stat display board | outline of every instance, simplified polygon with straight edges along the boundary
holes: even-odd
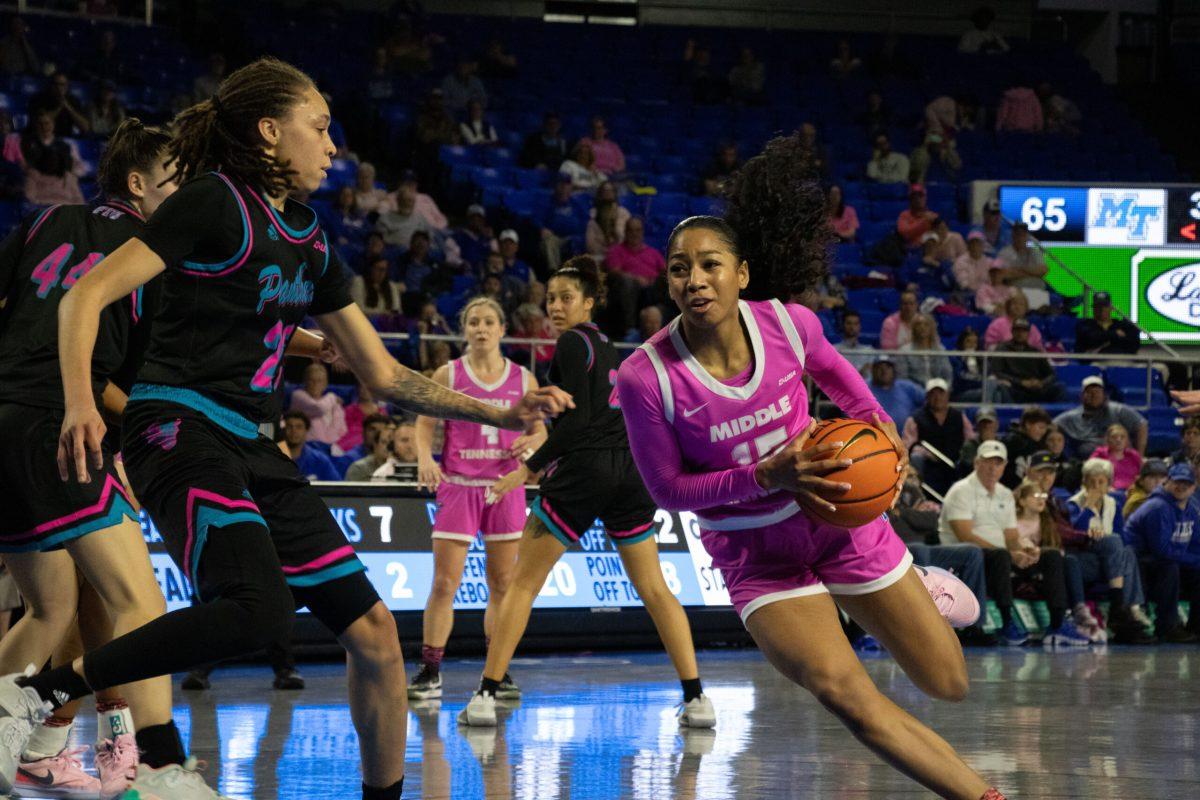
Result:
[[[1048,252],[1048,283],[1057,292],[1074,297],[1084,291],[1079,281],[1057,266],[1055,258],[1098,290],[1108,291],[1115,306],[1145,330],[1165,342],[1200,342],[1200,250],[1197,227],[1200,222],[1200,186],[1002,184],[999,188],[1000,213],[1007,220],[1024,222]]]
[[[328,483],[318,487],[333,516],[367,568],[367,576],[392,611],[422,611],[434,577],[430,535],[437,502],[427,495],[399,487],[359,488]],[[620,608],[642,605],[624,569],[617,548],[599,526],[595,524],[553,569],[533,608]],[[697,518],[688,512],[676,513],[659,510],[655,513],[661,567],[667,586],[684,606],[730,606],[723,579],[700,544]],[[190,604],[191,590],[184,573],[172,562],[152,521],[142,512],[141,521],[156,576],[171,611]],[[462,584],[454,601],[457,609],[485,609],[488,599],[484,545],[478,536],[469,548]],[[533,491],[527,493],[529,503],[537,496]]]

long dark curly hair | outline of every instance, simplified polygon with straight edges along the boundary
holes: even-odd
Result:
[[[177,160],[175,179],[186,180],[209,171],[220,169],[272,195],[281,195],[288,191],[295,171],[263,150],[265,143],[256,126],[263,117],[286,118],[306,90],[316,85],[302,70],[278,59],[268,57],[259,59],[235,71],[223,80],[214,96],[181,112],[174,122],[176,135],[169,150],[169,161]]]
[[[748,160],[727,184],[724,191],[727,208],[724,219],[733,234],[737,252],[750,266],[750,285],[744,294],[753,300],[775,295],[783,300],[819,286],[828,273],[829,249],[835,238],[827,218],[825,193],[820,184],[818,166],[803,147],[797,134],[772,139],[761,153]]]

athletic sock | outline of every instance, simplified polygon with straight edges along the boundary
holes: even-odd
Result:
[[[492,679],[482,676],[479,687],[479,691],[490,696],[495,697],[501,681]]]
[[[998,609],[1001,615],[1003,624],[1007,626],[1012,622],[1012,606],[999,606]]]
[[[72,700],[89,695],[93,692],[85,680],[74,671],[69,664],[42,672],[31,677],[18,679],[17,684],[35,689],[42,700],[51,704],[51,711],[56,710]]]
[[[1059,608],[1051,608],[1049,611],[1049,625],[1051,630],[1057,630],[1062,626],[1065,616],[1065,609]]]
[[[683,690],[684,700],[685,704],[698,697],[702,694],[701,680],[698,677],[693,679],[681,679],[681,685]]]
[[[1115,611],[1125,608],[1124,593],[1124,589],[1120,588],[1110,587],[1107,592],[1107,595],[1110,607],[1110,615]]]
[[[445,650],[445,647],[438,647],[422,644],[421,655],[422,664],[435,674],[439,673]]]
[[[136,742],[141,753],[141,763],[153,768],[158,769],[170,764],[183,764],[187,758],[178,730],[173,720],[168,723],[146,727],[136,732]]]
[[[56,756],[65,749],[75,720],[52,716],[36,727],[21,757],[22,761],[28,762]]]
[[[399,781],[388,787],[378,788],[362,784],[362,800],[399,800],[402,794],[404,779],[403,776]]]
[[[128,704],[123,699],[106,703],[98,703],[96,707],[97,715],[97,743],[105,740],[114,741],[119,735],[133,734],[135,730]]]

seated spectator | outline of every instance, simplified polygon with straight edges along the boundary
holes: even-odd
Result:
[[[1069,492],[1076,492],[1082,484],[1082,460],[1074,456],[1067,448],[1067,438],[1057,424],[1052,423],[1045,437],[1046,448],[1053,458],[1057,467],[1056,475],[1058,485]]]
[[[1037,583],[1038,592],[1046,601],[1050,618],[1043,642],[1049,645],[1086,646],[1091,642],[1091,635],[1099,635],[1098,626],[1089,613],[1083,621],[1090,624],[1086,633],[1077,627],[1072,615],[1068,614],[1069,596],[1066,564],[1061,535],[1053,513],[1049,506],[1049,495],[1034,482],[1026,480],[1013,492],[1017,513],[1017,550],[1028,555],[1034,562],[1028,567],[1014,570],[1016,577]]]
[[[460,136],[464,145],[496,145],[499,141],[494,125],[484,119],[484,108],[482,102],[477,99],[473,99],[468,103],[466,119],[460,123]]]
[[[365,275],[374,261],[382,259],[390,264],[398,253],[398,248],[390,247],[385,243],[381,234],[375,231],[371,231],[367,234],[362,254],[356,261],[354,272]]]
[[[398,423],[387,444],[387,457],[374,471],[370,477],[371,482],[392,481],[416,483],[418,474],[415,426],[412,421],[406,420]],[[444,341],[436,344],[445,345]]]
[[[1112,461],[1094,457],[1086,460],[1082,467],[1082,488],[1068,500],[1068,508],[1071,523],[1074,529],[1081,532],[1097,531],[1105,535],[1121,535],[1123,528],[1123,518],[1115,500],[1110,493],[1113,486],[1114,471]]]
[[[716,154],[702,173],[702,178],[706,194],[712,196],[719,196],[724,188],[741,166],[736,143],[726,142],[721,145]]]
[[[885,134],[892,120],[892,114],[885,104],[882,94],[877,89],[872,89],[866,94],[865,108],[854,117],[855,122],[866,130],[866,134],[874,140],[879,134]]]
[[[308,439],[330,445],[335,443],[347,432],[345,414],[341,397],[329,390],[329,378],[327,368],[323,363],[313,362],[306,367],[304,373],[304,384],[292,393],[289,409],[303,412],[309,421]]]
[[[414,232],[423,231],[432,238],[437,228],[420,209],[417,204],[418,192],[414,181],[403,180],[393,196],[394,207],[379,214],[375,224],[375,230],[380,233],[387,244],[407,248]]]
[[[837,43],[837,53],[830,63],[830,69],[832,76],[836,79],[846,78],[858,73],[862,66],[862,60],[853,55],[849,41],[842,37]]]
[[[999,384],[1005,387],[1012,402],[1025,403],[1035,402],[1044,403],[1061,401],[1065,396],[1065,388],[1059,380],[1048,358],[1012,357],[1004,355],[1011,353],[1040,353],[1040,349],[1033,346],[1030,340],[1032,327],[1025,317],[1018,317],[1011,323],[1011,340],[1002,342],[994,348],[997,355],[993,360],[993,370]]]
[[[959,53],[976,54],[1000,54],[1009,52],[1009,46],[1002,35],[992,28],[996,14],[990,7],[982,6],[972,13],[972,27],[961,35],[958,45]]]
[[[878,183],[907,183],[909,178],[910,166],[909,160],[905,155],[892,151],[889,137],[884,133],[879,133],[874,140],[874,147],[871,158],[866,167],[866,172],[869,179]]]
[[[57,71],[50,77],[45,88],[30,99],[29,108],[31,115],[48,112],[53,120],[53,129],[56,136],[69,137],[84,135],[91,130],[86,114],[78,107],[77,102],[70,90],[70,81],[65,72]]]
[[[913,249],[919,247],[921,239],[926,233],[932,230],[934,223],[937,219],[937,215],[926,206],[926,192],[924,186],[920,184],[913,184],[909,191],[909,207],[899,214],[896,226],[898,232],[903,239],[906,247]]]
[[[448,342],[441,340],[423,343],[421,351],[421,373],[427,377],[432,378],[433,374],[452,359],[453,355],[451,346]]]
[[[977,310],[996,318],[1003,313],[1005,304],[1015,293],[1014,289],[1004,283],[1005,268],[997,262],[993,261],[988,268],[988,276],[989,282],[979,287],[975,293],[974,303]]]
[[[1028,640],[1028,634],[1013,613],[1012,575],[1015,570],[1027,571],[1038,562],[1033,554],[1019,546],[1015,502],[1012,491],[998,482],[1008,461],[1005,446],[997,441],[985,441],[978,449],[973,461],[973,473],[954,484],[946,495],[939,520],[939,537],[942,544],[969,543],[983,548],[988,595],[1000,612],[1004,624],[999,637],[1005,645],[1019,646]]]
[[[1181,447],[1171,454],[1170,463],[1193,463],[1200,458],[1200,417],[1193,416],[1187,418],[1184,422],[1181,434]]]
[[[918,315],[918,302],[916,290],[906,289],[899,294],[899,309],[886,317],[882,324],[880,336],[880,350],[896,350],[912,340],[911,322]]]
[[[376,169],[371,162],[362,162],[358,166],[354,190],[356,205],[364,214],[383,213],[394,209],[394,196],[376,183]]]
[[[903,440],[910,453],[911,463],[922,480],[940,495],[945,495],[955,478],[955,462],[966,442],[975,437],[974,428],[964,412],[950,408],[949,382],[941,378],[931,378],[925,384],[925,403],[902,424]]]
[[[504,229],[499,236],[499,252],[502,259],[504,274],[518,282],[527,290],[528,285],[534,280],[534,273],[528,264],[519,258],[518,254],[519,246],[519,237],[516,231],[512,229]]]
[[[971,327],[966,327],[959,335],[955,344],[955,350],[966,354],[951,356],[951,363],[956,377],[952,386],[954,397],[971,402],[979,402],[982,398],[983,379],[982,368],[982,359],[979,355],[979,334]]]
[[[1131,517],[1125,527],[1125,540],[1138,554],[1149,588],[1148,596],[1156,604],[1156,620],[1155,631],[1160,640],[1169,643],[1193,643],[1200,637],[1200,614],[1192,613],[1186,629],[1179,624],[1178,605],[1181,596],[1189,601],[1192,608],[1200,608],[1200,535],[1200,504],[1193,500],[1196,479],[1192,466],[1185,464],[1175,464],[1170,467],[1167,479]]]
[[[920,257],[915,263],[916,275],[928,275],[940,279],[943,264],[937,255],[939,241],[936,232],[931,230],[921,237],[919,252],[913,255]]]
[[[353,187],[347,185],[341,187],[326,213],[320,214],[322,227],[329,234],[332,244],[341,251],[343,249],[361,250],[370,230],[367,215],[357,204],[357,195]]]
[[[369,316],[381,314],[398,314],[401,309],[400,298],[406,287],[388,279],[391,266],[387,258],[378,258],[371,262],[365,275],[356,275],[351,279],[350,296],[365,314]]]
[[[973,468],[975,458],[979,448],[984,443],[990,441],[999,441],[999,430],[998,417],[995,411],[989,407],[982,407],[976,413],[974,422],[975,440],[968,439],[964,445],[959,458],[958,473],[970,472]]]
[[[1108,399],[1103,380],[1100,376],[1089,376],[1082,381],[1081,405],[1057,415],[1054,421],[1074,446],[1074,452],[1081,458],[1086,458],[1098,447],[1104,444],[1109,426],[1118,423],[1131,432],[1135,446],[1139,453],[1144,453],[1148,437],[1148,422],[1141,414],[1126,405]]]
[[[1135,354],[1140,350],[1140,333],[1138,327],[1125,319],[1117,319],[1113,318],[1111,296],[1106,292],[1098,292],[1093,295],[1091,319],[1080,319],[1075,325],[1075,352],[1082,353]]]
[[[41,62],[28,36],[29,27],[21,16],[14,14],[9,21],[9,33],[0,40],[0,72],[7,76],[20,75],[37,75],[42,73]]]
[[[728,73],[728,83],[732,100],[747,105],[763,105],[767,99],[765,91],[765,67],[750,47],[743,46],[740,50],[738,63]]]
[[[661,308],[657,305],[649,305],[638,311],[638,324],[636,329],[630,332],[625,338],[626,342],[632,344],[640,344],[646,341],[663,327],[663,314]]]
[[[588,217],[579,204],[575,202],[570,177],[559,174],[550,203],[541,221],[541,240],[543,253],[550,271],[557,269],[564,259],[564,247],[568,255],[571,251],[572,241],[584,237],[588,223]]]
[[[490,78],[512,78],[517,76],[519,63],[517,57],[506,50],[503,41],[498,38],[494,38],[489,41],[479,61],[481,74]]]
[[[829,188],[827,196],[827,210],[830,224],[839,240],[843,242],[854,242],[860,223],[855,208],[846,203],[841,187],[835,184]]]
[[[559,173],[570,177],[574,191],[578,192],[594,190],[602,183],[607,180],[607,175],[596,167],[594,152],[588,140],[580,140],[572,151],[571,158],[562,162],[559,167]]]
[[[967,252],[961,255],[953,262],[952,270],[957,288],[971,294],[977,293],[980,288],[990,282],[990,275],[993,259],[985,254],[986,240],[982,231],[970,231],[966,242]]]
[[[909,177],[913,182],[922,183],[926,180],[930,166],[935,162],[941,165],[951,180],[957,180],[958,174],[962,167],[962,160],[956,148],[956,140],[948,135],[940,132],[927,131],[923,139],[913,150],[910,155],[910,172]]]
[[[452,113],[458,114],[464,112],[473,99],[486,107],[488,96],[482,81],[477,77],[478,63],[468,57],[460,57],[456,62],[453,72],[445,76],[440,85],[447,109]]]
[[[387,404],[377,402],[368,385],[359,380],[356,401],[345,408],[346,432],[336,445],[353,461],[363,457],[371,451],[374,441],[385,427],[388,421],[389,408]]]
[[[729,88],[725,77],[716,72],[712,64],[711,50],[707,44],[697,44],[692,38],[686,42],[683,58],[683,70],[684,82],[691,86],[693,102],[698,105],[712,105],[724,102],[728,95]]]
[[[307,441],[311,439],[310,420],[304,412],[292,409],[283,415],[283,442],[289,456],[295,463],[300,474],[310,481],[337,481],[341,478],[330,456]]]
[[[192,95],[194,102],[198,103],[208,99],[215,95],[220,84],[226,76],[227,64],[225,57],[222,53],[214,52],[208,56],[208,69],[206,73],[197,77],[193,82],[193,88]]]
[[[993,199],[984,204],[982,213],[983,221],[981,231],[984,236],[985,245],[984,250],[985,254],[994,257],[1010,242],[1010,226],[1002,218],[998,201]]]
[[[1046,133],[1065,134],[1071,136],[1079,135],[1082,115],[1078,106],[1071,100],[1055,92],[1051,84],[1042,80],[1034,90],[1041,105]]]
[[[1132,515],[1158,487],[1165,482],[1171,463],[1160,459],[1152,458],[1143,461],[1137,477],[1127,490],[1125,503],[1122,509],[1122,515],[1124,519],[1129,519]]]
[[[587,254],[602,261],[610,248],[624,239],[626,226],[632,214],[618,203],[615,185],[610,182],[606,182],[598,188],[585,235]]]
[[[518,306],[512,313],[514,324],[510,335],[516,338],[523,338],[555,340],[559,334],[540,306],[531,302],[526,302]],[[554,345],[534,345],[535,374],[540,382],[548,369],[554,353]],[[514,345],[511,349],[510,357],[519,363],[529,364],[529,345]]]
[[[995,130],[1000,131],[1041,132],[1044,128],[1044,119],[1041,105],[1033,89],[1026,86],[1013,86],[1003,92],[996,114]]]
[[[24,196],[29,203],[40,206],[59,204],[81,204],[85,201],[78,180],[85,172],[86,168],[73,144],[61,139],[54,131],[54,118],[49,110],[32,113],[28,127],[18,135],[9,137],[5,144],[5,159],[22,167],[24,174]]]
[[[624,173],[626,168],[624,152],[616,142],[608,138],[608,131],[605,119],[601,116],[594,116],[591,121],[591,135],[580,140],[589,144],[594,155],[594,169],[608,175]]]
[[[1048,288],[1044,279],[1048,271],[1041,250],[1029,246],[1029,234],[1027,226],[1019,222],[1011,228],[1011,243],[998,252],[996,259],[1004,268],[1003,278],[1007,284],[1021,290],[1029,300],[1032,308],[1040,309],[1051,304]]]
[[[448,219],[438,206],[435,200],[429,194],[421,192],[419,188],[419,179],[417,173],[412,170],[405,170],[401,175],[396,191],[392,195],[392,208],[397,209],[404,205],[406,201],[405,195],[411,194],[415,210],[437,231],[446,231],[448,227]]]
[[[939,261],[952,263],[958,258],[968,252],[968,248],[961,234],[951,230],[946,218],[938,217],[933,226],[933,232],[937,237],[938,246],[934,252]]]
[[[414,146],[412,163],[419,166],[424,165],[426,179],[432,181],[436,176],[439,148],[444,145],[455,145],[460,143],[458,125],[446,107],[442,90],[433,88],[428,94],[419,109],[413,127],[412,141]]]
[[[413,233],[409,243],[409,247],[398,266],[402,273],[406,291],[438,292],[442,287],[434,286],[436,276],[442,265],[432,254],[430,236],[426,231],[418,230]]]
[[[910,322],[911,338],[909,342],[899,347],[895,360],[898,378],[910,380],[919,385],[926,386],[931,379],[939,379],[945,382],[948,388],[954,377],[953,368],[949,358],[944,355],[914,355],[910,351],[941,351],[945,349],[937,333],[936,324],[932,317],[917,313]]]
[[[1024,409],[1016,428],[1001,438],[1006,447],[1009,456],[1002,482],[1013,490],[1026,477],[1031,458],[1036,453],[1046,451],[1045,438],[1053,421],[1048,412],[1040,406],[1030,405]]]
[[[396,429],[396,425],[391,418],[382,415],[372,418],[372,424],[364,430],[364,439],[361,447],[362,455],[349,466],[343,479],[347,481],[362,482],[370,481],[372,474],[386,462],[391,449],[391,441]]]
[[[505,259],[499,252],[489,254],[485,262],[485,268],[481,283],[481,293],[496,300],[500,303],[506,314],[511,315],[514,309],[524,301],[529,290],[529,285],[505,273]]]
[[[1011,340],[1013,323],[1018,319],[1024,319],[1028,322],[1027,316],[1029,309],[1028,302],[1023,293],[1016,291],[1004,304],[1004,315],[996,318],[988,326],[984,335],[985,349],[994,350],[1001,343]],[[1039,350],[1043,349],[1043,337],[1036,325],[1030,324],[1030,330],[1028,342],[1033,348]]]
[[[486,209],[481,204],[472,204],[467,209],[465,225],[455,230],[451,237],[457,245],[463,262],[477,268],[481,268],[490,253],[498,252],[498,244],[494,238],[492,229],[486,218]]]
[[[105,137],[109,136],[125,118],[125,110],[117,98],[115,85],[108,81],[104,81],[99,84],[92,102],[88,108],[88,126],[92,135]]]
[[[833,165],[829,150],[819,139],[817,128],[813,123],[805,121],[801,124],[798,130],[798,138],[797,157],[808,160],[814,170],[824,178],[828,178],[832,171]]]
[[[925,395],[922,387],[908,380],[897,378],[895,365],[891,357],[882,353],[871,365],[871,375],[867,383],[873,395],[888,414],[891,419],[905,421],[924,403]]]
[[[610,293],[618,301],[614,304],[620,311],[621,331],[622,337],[636,326],[639,297],[654,285],[665,273],[665,260],[661,252],[645,243],[644,232],[644,223],[639,217],[632,217],[626,225],[624,239],[609,249],[605,260],[610,288]]]
[[[1090,459],[1100,459],[1111,463],[1113,468],[1112,487],[1118,490],[1125,491],[1133,484],[1140,472],[1143,461],[1142,455],[1130,446],[1129,431],[1117,422],[1107,428],[1105,444],[1098,447],[1091,454]]]
[[[568,151],[568,144],[561,134],[561,120],[557,112],[545,112],[541,130],[526,136],[518,162],[522,167],[557,171],[565,159]]]
[[[877,356],[873,347],[859,341],[862,331],[861,315],[855,309],[846,309],[842,315],[841,326],[841,341],[834,346],[848,362],[865,375]],[[859,353],[850,351],[868,351]]]

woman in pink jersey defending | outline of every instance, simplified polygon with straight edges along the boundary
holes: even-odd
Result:
[[[489,595],[484,619],[485,635],[491,638],[496,612],[510,585],[526,517],[525,486],[518,487],[490,505],[487,491],[498,479],[514,471],[521,461],[546,441],[545,424],[538,423],[526,434],[473,423],[446,420],[440,468],[433,458],[433,441],[438,419],[419,416],[416,429],[420,483],[437,493],[438,509],[433,526],[434,580],[424,613],[421,669],[408,688],[409,699],[424,700],[442,697],[441,660],[453,626],[453,602],[461,581],[470,544],[481,531],[486,549],[486,572]],[[494,299],[480,296],[467,303],[460,315],[460,326],[468,345],[465,355],[439,368],[432,377],[435,382],[490,404],[508,408],[538,384],[532,373],[501,355],[500,342],[505,333],[504,311]],[[506,671],[496,696],[511,699],[520,697],[520,691]]]
[[[940,796],[960,800],[994,800],[1002,796],[962,761],[949,744],[877,691],[842,632],[838,605],[882,643],[918,687],[934,698],[958,701],[969,686],[963,653],[943,614],[960,624],[973,612],[965,587],[951,576],[920,572],[885,517],[850,531],[821,523],[804,514],[795,499],[797,493],[832,508],[848,486],[819,477],[850,462],[832,459],[841,442],[808,448],[805,441],[812,426],[804,377],[811,377],[845,413],[883,428],[904,454],[897,432],[855,369],[823,338],[821,324],[810,310],[776,301],[748,302],[739,299],[755,266],[772,279],[774,293],[787,297],[816,285],[824,274],[827,233],[821,193],[794,139],[775,139],[762,154],[746,164],[730,190],[728,220],[697,216],[679,223],[668,242],[668,286],[682,315],[653,337],[620,367],[617,383],[635,460],[653,498],[664,508],[695,511],[700,520],[702,542],[726,580],[732,602],[761,650],[780,673],[809,690],[875,753]]]

